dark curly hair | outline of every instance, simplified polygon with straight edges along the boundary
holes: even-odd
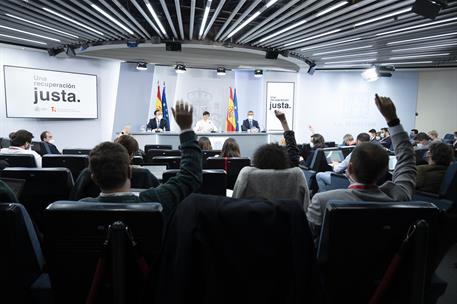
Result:
[[[453,152],[451,147],[441,142],[434,142],[430,145],[429,149],[429,153],[431,158],[434,162],[436,165],[447,166],[452,162],[453,158]]]
[[[253,166],[260,169],[273,169],[277,170],[286,169],[290,167],[289,161],[289,157],[285,148],[278,145],[279,144],[272,143],[270,144],[266,144],[259,147],[255,152],[253,156]]]

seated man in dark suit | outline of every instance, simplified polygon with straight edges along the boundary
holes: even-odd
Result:
[[[253,111],[249,111],[247,114],[247,119],[243,121],[243,123],[241,127],[242,131],[255,132],[261,131],[259,126],[258,121],[254,120],[254,113]]]
[[[176,108],[172,108],[173,114],[177,123],[180,127],[182,131],[180,135],[180,145],[182,152],[182,156],[180,166],[180,170],[176,176],[168,180],[165,184],[140,192],[138,196],[134,193],[130,192],[130,184],[131,170],[129,154],[126,148],[119,143],[105,142],[98,145],[92,150],[89,156],[89,166],[94,182],[99,186],[102,191],[98,198],[89,198],[81,200],[83,201],[118,202],[126,203],[145,202],[158,202],[162,204],[163,209],[163,213],[166,219],[170,216],[175,208],[182,200],[201,186],[202,180],[202,155],[201,150],[198,144],[196,135],[192,129],[192,107],[181,101],[177,101]]]
[[[42,154],[61,154],[57,148],[54,144],[55,141],[52,133],[48,131],[43,131],[40,136],[41,140],[40,146],[41,144],[41,149],[40,149]]]
[[[390,202],[407,201],[411,200],[416,184],[416,171],[415,156],[412,144],[410,143],[408,134],[403,128],[398,118],[394,104],[388,97],[380,97],[376,95],[376,105],[388,124],[393,146],[395,150],[395,154],[398,161],[393,174],[393,180],[385,182],[382,186],[377,186],[378,180],[385,176],[388,169],[389,159],[387,151],[380,145],[368,142],[363,143],[357,146],[353,151],[346,172],[351,183],[348,189],[341,189],[318,193],[312,199],[307,211],[307,217],[314,234],[316,238],[319,237],[320,229],[327,204],[330,200],[381,202]]]
[[[167,120],[163,118],[163,114],[161,110],[155,110],[154,113],[154,118],[150,119],[148,124],[147,125],[146,130],[150,130],[158,132],[166,131],[170,131]]]

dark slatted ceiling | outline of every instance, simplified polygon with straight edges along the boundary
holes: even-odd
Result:
[[[360,1],[318,0],[155,0],[4,0],[0,2],[0,42],[46,49],[62,49],[68,46],[77,48],[103,44],[124,43],[129,40],[162,42],[173,40],[188,43],[204,41],[218,45],[227,44],[264,50],[288,51],[291,56],[314,61],[318,67],[325,69],[366,67],[375,64],[393,64],[399,67],[437,67],[457,65],[457,1],[450,1],[434,21],[415,14],[410,10],[415,0],[366,0]]]

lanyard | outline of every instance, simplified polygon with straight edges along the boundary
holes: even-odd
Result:
[[[374,189],[379,187],[376,185],[360,184],[352,184],[350,185],[349,185],[348,189],[356,189],[360,190],[365,189]]]

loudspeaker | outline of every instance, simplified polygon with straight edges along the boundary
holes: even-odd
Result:
[[[275,51],[267,51],[265,57],[267,59],[276,60],[278,58],[279,52]]]
[[[416,0],[414,4],[413,3],[412,11],[417,14],[433,20],[439,13],[442,7],[444,7],[447,5],[447,1],[442,1],[422,0]]]
[[[166,42],[166,51],[170,51],[179,52],[182,50],[181,45],[181,43],[179,42]]]

